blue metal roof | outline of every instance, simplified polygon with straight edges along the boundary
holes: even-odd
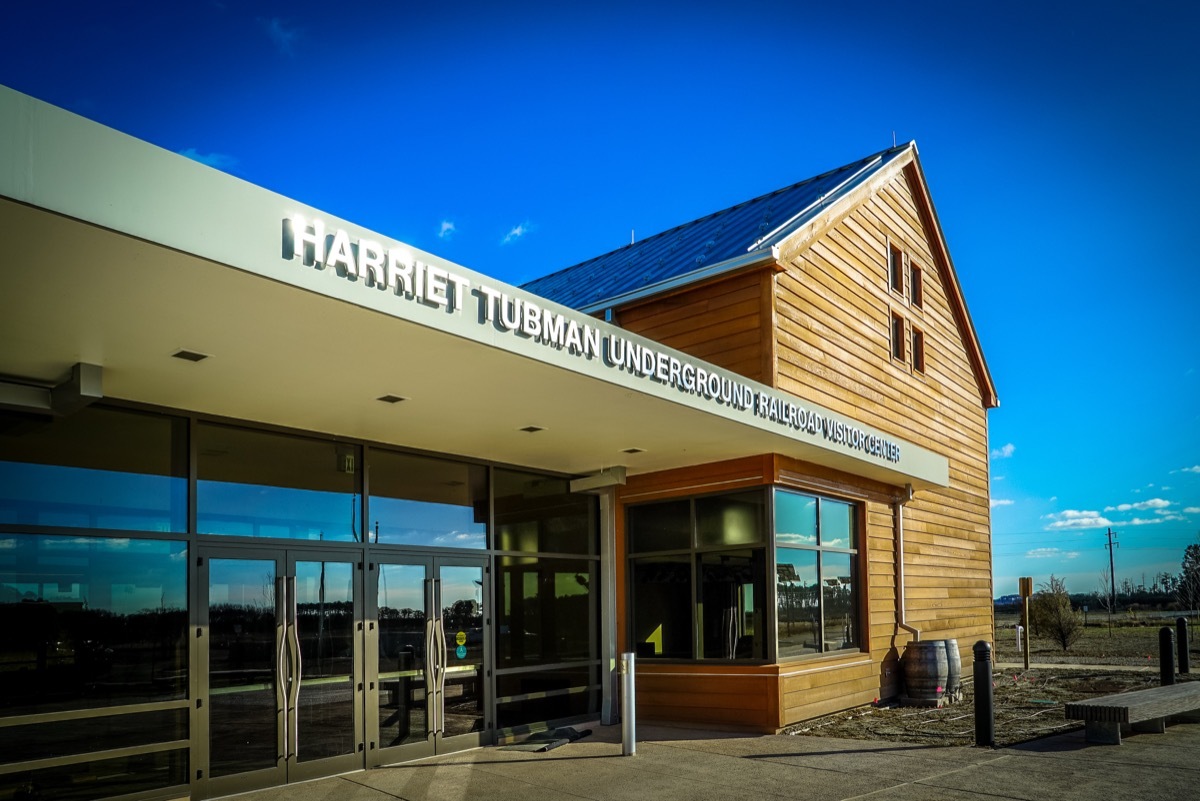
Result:
[[[523,289],[572,308],[592,310],[638,290],[768,249],[785,238],[844,195],[857,187],[909,148],[910,143],[886,150],[845,166],[739,204],[524,284]]]

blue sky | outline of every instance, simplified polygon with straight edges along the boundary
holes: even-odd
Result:
[[[1184,547],[1200,534],[1200,281],[1194,248],[1200,178],[1200,6],[1193,3],[853,3],[724,3],[320,4],[305,2],[65,3],[48,0],[7,6],[1,83],[504,280],[519,283],[658,231],[876,152],[898,141],[917,140],[933,197],[1003,405],[990,413],[996,594],[1015,592],[1018,575],[1065,576],[1072,592],[1092,591],[1107,561],[1104,531],[1118,531],[1117,576],[1149,584],[1157,571],[1177,572]]]

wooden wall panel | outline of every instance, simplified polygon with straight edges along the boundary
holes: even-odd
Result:
[[[772,365],[769,308],[764,301],[764,285],[770,286],[771,269],[758,268],[680,290],[618,310],[618,322],[623,328],[755,380],[772,383],[773,377],[764,371],[764,366]]]
[[[778,729],[779,685],[778,669],[774,666],[748,666],[705,664],[687,665],[658,665],[639,662],[637,670],[637,714],[644,720],[676,721],[775,733]]]

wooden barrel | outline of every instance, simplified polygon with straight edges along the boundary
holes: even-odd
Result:
[[[903,673],[907,697],[915,701],[936,701],[944,695],[949,678],[949,665],[945,641],[915,641],[907,644],[903,658]]]
[[[948,670],[946,687],[946,695],[958,701],[962,690],[962,664],[957,639],[947,639],[941,641],[944,645],[947,654]]]

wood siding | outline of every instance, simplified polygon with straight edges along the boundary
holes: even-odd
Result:
[[[771,270],[759,268],[711,282],[693,286],[618,310],[618,322],[623,328],[757,381],[772,385],[773,339],[770,335]]]
[[[937,259],[913,187],[914,173],[905,170],[796,253],[785,255],[785,270],[775,278],[779,388],[944,455],[949,461],[949,487],[919,491],[903,509],[906,620],[926,639],[956,638],[964,656],[977,639],[991,640],[993,626],[987,423],[981,388],[946,284],[946,266]],[[866,501],[866,551],[870,655],[873,668],[815,673],[809,685],[786,682],[781,692],[781,720],[789,722],[899,693],[899,658],[911,636],[897,627],[896,568],[896,522],[892,503],[877,498]],[[898,246],[923,272],[923,302],[919,308],[910,301],[910,275],[906,274],[904,295],[889,287],[888,245]],[[924,334],[925,372],[915,371],[911,346],[900,361],[891,355],[892,314],[903,317],[909,344],[914,326]]]
[[[929,229],[930,212],[911,165],[860,198],[854,206],[781,246],[781,272],[762,270],[738,274],[618,311],[622,326],[935,451],[949,460],[949,487],[920,490],[903,507],[904,607],[908,624],[920,629],[922,640],[956,638],[968,669],[972,643],[993,638],[988,452],[986,408],[994,398],[971,341],[942,250]],[[904,489],[769,453],[760,457],[634,477],[618,493],[618,553],[624,554],[624,503],[729,490],[756,484],[791,486],[856,501],[862,511],[859,568],[862,574],[862,653],[801,659],[771,665],[639,664],[638,708],[648,718],[775,730],[788,724],[898,695],[902,689],[900,658],[912,635],[898,627],[896,504],[904,498]],[[888,246],[898,246],[923,272],[923,299],[919,308],[910,301],[910,273],[905,274],[905,294],[894,292],[888,283]],[[907,341],[904,360],[892,358],[892,315],[901,316]],[[924,336],[925,370],[914,370],[910,336],[915,326]],[[618,566],[619,604],[625,605],[624,557]],[[622,609],[620,642],[626,643]]]

